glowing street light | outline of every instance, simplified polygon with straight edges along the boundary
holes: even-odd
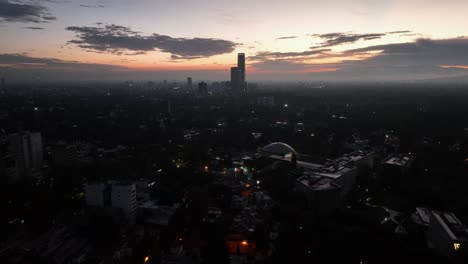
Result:
[[[149,263],[150,258],[148,257],[150,256],[145,256],[144,261],[144,263]]]

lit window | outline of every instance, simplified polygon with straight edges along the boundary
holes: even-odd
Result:
[[[454,243],[453,246],[455,250],[455,251],[459,251],[461,248],[461,244],[459,243]]]

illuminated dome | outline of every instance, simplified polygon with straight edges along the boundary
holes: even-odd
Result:
[[[267,154],[269,154],[285,156],[289,154],[294,154],[297,156],[298,154],[292,147],[284,143],[280,142],[274,142],[276,143],[272,143],[265,146],[260,149],[260,152]]]

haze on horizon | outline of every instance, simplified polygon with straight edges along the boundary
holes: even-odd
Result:
[[[0,75],[10,80],[117,80],[182,79],[189,75],[197,79],[228,80],[230,67],[236,63],[236,54],[242,52],[247,54],[247,80],[356,81],[405,81],[459,78],[468,82],[468,29],[466,21],[468,1],[464,0],[332,0],[326,1],[304,0],[211,1],[207,0],[180,0],[176,1],[152,0],[127,1],[121,0],[75,1],[57,0],[0,0]]]

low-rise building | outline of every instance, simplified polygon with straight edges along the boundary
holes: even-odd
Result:
[[[428,243],[435,251],[437,254],[445,256],[453,256],[468,255],[468,230],[453,213],[449,213],[432,211],[430,215],[430,221],[427,235]]]

